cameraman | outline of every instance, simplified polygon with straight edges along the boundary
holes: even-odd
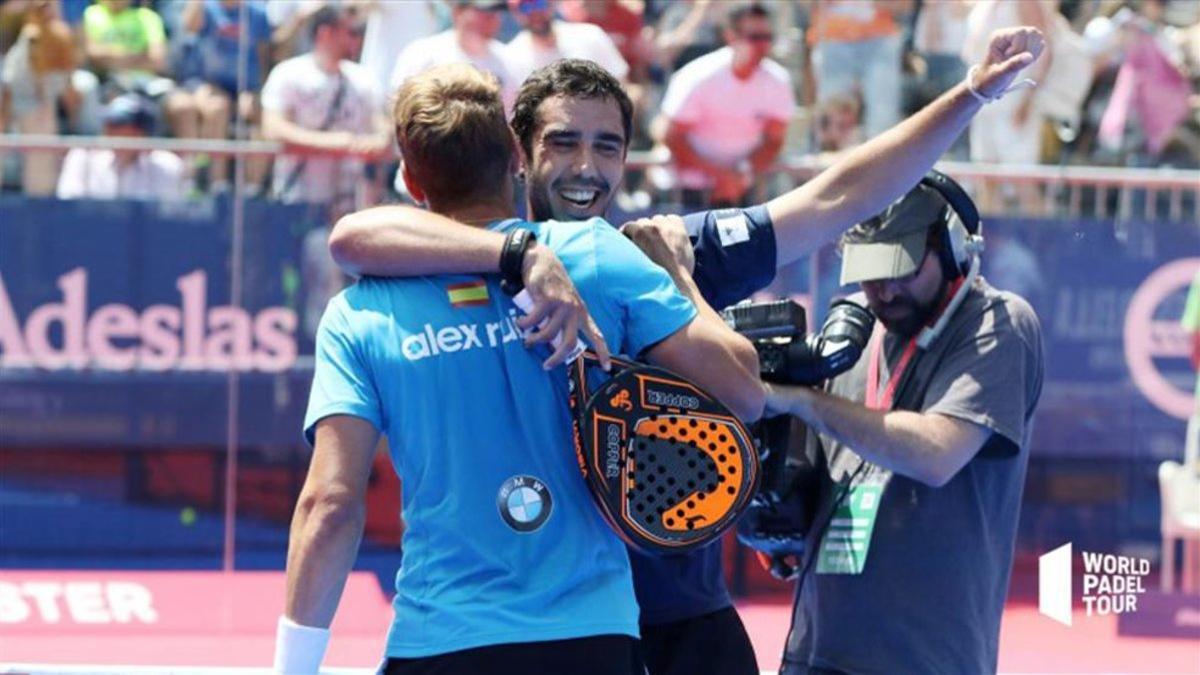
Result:
[[[862,357],[853,368],[818,388],[771,386],[767,413],[794,415],[808,425],[822,450],[820,504],[808,535],[794,615],[781,673],[995,672],[999,629],[1007,589],[1027,461],[1031,421],[1043,384],[1043,358],[1039,320],[1022,297],[993,288],[977,274],[981,241],[972,239],[978,218],[967,194],[942,175],[931,176],[881,214],[853,228],[843,236],[842,284],[857,282],[878,323]]]

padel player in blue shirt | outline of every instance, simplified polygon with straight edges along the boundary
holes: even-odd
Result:
[[[315,672],[361,532],[364,491],[379,433],[385,434],[403,487],[403,561],[396,580],[395,617],[387,641],[385,673],[640,673],[638,616],[627,553],[592,502],[573,455],[565,373],[558,367],[547,373],[540,356],[524,347],[520,329],[526,324],[494,276],[444,275],[401,279],[364,278],[329,302],[318,332],[314,381],[304,429],[315,450],[293,523],[288,558],[288,595],[277,643],[276,668],[284,672]],[[754,348],[710,311],[701,312],[677,290],[676,283],[629,240],[603,221],[529,223],[512,218],[515,146],[494,81],[471,66],[440,67],[410,79],[400,90],[395,116],[409,190],[438,211],[516,242],[526,229],[565,266],[605,334],[609,351],[642,357],[688,376],[746,419],[756,419],[764,403]],[[508,247],[518,281],[523,247]]]

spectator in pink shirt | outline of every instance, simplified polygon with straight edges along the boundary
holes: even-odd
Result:
[[[1160,156],[1189,114],[1190,84],[1172,54],[1174,50],[1162,41],[1162,14],[1166,4],[1160,0],[1148,0],[1140,4],[1140,15],[1126,15],[1119,20],[1125,57],[1119,71],[1113,93],[1100,125],[1099,138],[1104,145],[1113,149],[1127,149],[1137,152],[1145,151],[1152,157]]]

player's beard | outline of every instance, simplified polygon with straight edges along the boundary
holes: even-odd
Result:
[[[889,332],[904,339],[914,336],[925,326],[934,320],[949,286],[949,281],[943,278],[938,290],[928,302],[919,302],[910,297],[899,297],[886,304],[876,304],[871,306],[871,310]],[[889,318],[888,314],[893,313],[898,309],[908,309],[902,316]]]

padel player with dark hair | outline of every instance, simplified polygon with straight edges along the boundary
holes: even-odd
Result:
[[[769,283],[778,269],[817,249],[853,224],[875,214],[910,188],[955,140],[986,101],[1004,91],[1041,50],[1040,32],[1030,28],[1011,28],[993,34],[985,61],[972,70],[970,81],[958,85],[912,117],[861,146],[805,184],[761,206],[688,215],[629,224],[622,230],[687,288],[696,288],[710,306],[721,307],[739,301]],[[565,59],[532,74],[520,90],[512,122],[526,156],[526,176],[531,218],[577,220],[604,214],[620,182],[629,134],[621,144],[593,121],[594,105],[582,114],[579,100],[603,101],[630,129],[632,109],[618,83],[595,64]],[[747,634],[734,609],[723,578],[719,543],[686,555],[651,557],[632,552],[635,585],[641,607],[642,645],[651,675],[758,672]],[[336,261],[350,274],[399,276],[445,272],[496,273],[504,237],[478,228],[440,226],[421,210],[398,205],[363,210],[338,221],[329,242]],[[583,302],[548,248],[534,244],[526,258],[524,282],[535,302],[529,319],[548,323],[533,341],[548,341],[560,331],[564,339],[547,364],[560,363],[580,329],[594,342],[602,342]]]
[[[513,180],[517,151],[495,81],[469,65],[439,66],[409,80],[401,87],[394,114],[408,188],[434,211],[501,235],[505,242],[504,278],[446,275],[399,279],[364,278],[330,301],[318,330],[314,379],[304,430],[315,450],[292,524],[288,556],[286,608],[279,622],[275,668],[288,674],[317,672],[333,616],[362,533],[366,487],[378,437],[385,433],[402,488],[405,537],[383,673],[553,673],[634,675],[642,671],[636,645],[638,614],[628,557],[619,538],[604,522],[581,479],[572,446],[564,369],[546,372],[539,356],[523,347],[514,302],[503,289],[517,283],[532,236],[561,260],[617,353],[636,355],[690,377],[743,419],[757,419],[764,399],[754,347],[709,310],[699,312],[637,247],[600,219],[565,223],[529,223],[513,217]],[[619,116],[608,119],[619,139]]]

